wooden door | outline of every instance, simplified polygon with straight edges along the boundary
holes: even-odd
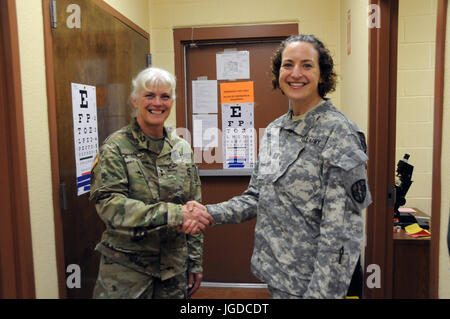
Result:
[[[186,92],[177,92],[177,105],[186,106],[184,112],[177,107],[177,127],[184,127],[193,133],[192,120],[192,82],[201,77],[205,77],[209,80],[216,80],[216,54],[221,53],[227,50],[248,51],[250,64],[250,79],[237,80],[237,82],[253,81],[254,97],[254,126],[258,136],[261,128],[265,129],[270,122],[288,111],[288,100],[277,90],[271,90],[271,58],[281,41],[291,34],[297,33],[298,28],[296,24],[283,25],[274,25],[272,30],[267,26],[257,26],[190,29],[186,30],[189,40],[181,43],[185,57],[185,79],[181,71],[177,67],[177,78],[182,78],[185,83],[178,82],[178,86],[186,87]],[[241,224],[237,225],[222,225],[208,229],[205,234],[204,249],[204,282],[256,283],[260,281],[252,275],[250,268],[250,261],[254,244],[254,228],[256,219]],[[251,172],[220,172],[223,168],[222,162],[207,162],[203,159],[199,164],[202,186],[202,196],[203,204],[211,204],[224,201],[241,194],[248,186]],[[220,84],[232,81],[224,80],[218,80],[218,127],[223,133],[221,115]],[[181,39],[184,30],[175,30],[175,40]],[[219,137],[218,147],[213,151],[222,154],[221,135]],[[194,152],[201,153],[201,149],[194,147]],[[191,34],[195,40],[191,40]],[[211,150],[207,152],[214,154]]]
[[[97,215],[93,204],[88,199],[90,192],[77,196],[76,167],[75,159],[71,83],[85,84],[96,87],[98,127],[98,146],[111,133],[128,124],[131,117],[132,107],[128,102],[132,78],[142,69],[146,67],[146,56],[149,50],[149,40],[147,35],[137,32],[104,9],[105,5],[98,1],[80,0],[57,0],[56,5],[57,28],[52,28],[52,34],[57,137],[59,175],[61,186],[61,195],[60,199],[65,270],[68,265],[78,265],[81,276],[81,288],[67,288],[67,298],[90,298],[97,276],[99,261],[99,254],[93,251],[104,229],[104,225]],[[79,17],[79,27],[75,26]],[[72,269],[67,275],[74,274]]]

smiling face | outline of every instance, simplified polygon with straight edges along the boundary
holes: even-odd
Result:
[[[146,135],[156,138],[163,138],[163,129],[165,120],[169,117],[173,101],[170,84],[159,84],[140,91],[139,92],[136,98],[132,98],[132,102],[137,111],[137,122]]]
[[[318,53],[313,44],[306,42],[292,42],[287,45],[283,51],[279,76],[279,84],[280,88],[291,101],[291,106],[295,115],[302,114],[316,105],[321,99],[318,90],[318,85],[321,80],[320,70],[318,58]]]

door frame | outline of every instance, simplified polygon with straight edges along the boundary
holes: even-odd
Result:
[[[397,54],[398,42],[398,0],[370,0],[370,4],[377,5],[380,9],[381,27],[369,29],[369,127],[368,142],[369,150],[368,177],[374,203],[367,208],[366,231],[367,244],[365,254],[365,270],[369,264],[379,265],[381,269],[381,289],[370,289],[364,284],[364,298],[392,298],[393,275],[393,205],[388,204],[388,187],[394,184],[396,125]],[[435,73],[433,140],[432,197],[432,232],[429,261],[430,269],[429,285],[430,289],[429,298],[438,298],[439,278],[439,251],[440,229],[441,188],[442,121],[443,117],[444,87],[444,72],[436,72],[436,70],[445,70],[445,37],[448,0],[438,0],[436,33]]]
[[[445,53],[448,0],[438,0],[436,28],[435,70],[434,110],[433,129],[432,188],[432,231],[430,251],[430,298],[436,299],[439,298],[439,254],[440,232],[441,208],[441,180],[442,174],[441,169],[442,147],[442,143],[444,99],[444,88],[445,72],[436,72],[436,70],[445,70]]]
[[[63,235],[63,222],[61,212],[61,208],[59,188],[60,182],[58,147],[57,123],[56,106],[56,96],[54,70],[54,64],[50,12],[50,0],[42,0],[43,12],[44,34],[44,43],[46,70],[47,96],[48,102],[48,114],[49,130],[50,150],[51,166],[52,184],[53,206],[55,229],[55,239],[57,267],[58,287],[60,298],[67,298],[66,287],[66,276]],[[148,49],[150,53],[150,34],[109,5],[101,0],[90,0],[95,4],[147,39],[149,44]]]
[[[0,82],[6,94],[1,94],[0,111],[5,117],[7,124],[5,128],[6,134],[5,139],[9,147],[6,153],[6,164],[9,168],[6,183],[0,183],[1,194],[9,194],[10,209],[3,211],[0,216],[0,231],[2,238],[0,245],[1,258],[0,263],[1,276],[0,285],[0,294],[4,298],[35,298],[35,285],[29,201],[27,175],[24,127],[21,82],[20,62],[16,6],[14,0],[0,1],[0,20],[1,44],[0,61],[4,66],[4,73],[0,75]]]
[[[374,264],[380,266],[381,276],[380,288],[369,289],[364,283],[364,298],[392,298],[393,274],[393,217],[394,203],[388,204],[388,187],[392,187],[394,180],[396,129],[396,112],[398,25],[398,0],[371,0],[369,4],[378,6],[380,15],[380,28],[369,28],[369,114],[368,137],[368,179],[372,195],[373,203],[367,208],[366,227],[365,269]]]

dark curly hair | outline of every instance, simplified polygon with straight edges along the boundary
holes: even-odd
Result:
[[[321,41],[313,35],[307,35],[301,34],[291,36],[282,42],[280,46],[272,57],[272,89],[280,89],[279,77],[282,59],[282,54],[287,45],[294,42],[307,42],[313,44],[319,55],[319,61],[320,75],[322,82],[318,84],[318,93],[323,99],[327,93],[335,91],[337,76],[334,70],[334,63],[329,51]]]

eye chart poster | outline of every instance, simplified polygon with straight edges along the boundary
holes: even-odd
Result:
[[[253,81],[222,83],[220,87],[222,107],[222,127],[224,136],[223,141],[223,165],[224,169],[247,168],[253,168],[255,160],[255,141],[254,118],[254,100]]]
[[[91,86],[82,84],[71,83],[72,97],[72,101],[74,136],[75,158],[76,166],[77,188],[77,195],[79,196],[90,191],[90,180],[91,168],[98,152],[98,136],[97,117],[96,90],[95,86]]]

